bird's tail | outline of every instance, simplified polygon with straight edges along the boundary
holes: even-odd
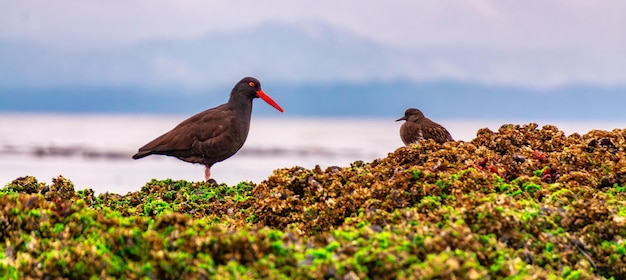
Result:
[[[137,159],[138,159],[148,156],[152,154],[152,151],[141,151],[137,153],[132,156],[132,158],[136,160]]]

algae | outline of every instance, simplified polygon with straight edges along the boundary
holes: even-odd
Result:
[[[138,191],[123,195],[107,193],[96,195],[90,189],[75,191],[72,182],[59,175],[49,186],[32,177],[16,178],[0,191],[0,274],[10,279],[34,278],[175,279],[253,279],[260,278],[277,279],[420,279],[443,278],[479,279],[494,278],[583,279],[626,278],[626,130],[598,131],[568,136],[554,126],[520,125],[508,124],[495,131],[480,129],[475,139],[438,144],[430,140],[397,149],[386,157],[367,163],[358,160],[350,166],[306,169],[301,167],[278,169],[262,183],[242,182],[234,186],[222,184],[153,179]]]

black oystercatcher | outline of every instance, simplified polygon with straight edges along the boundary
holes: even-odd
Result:
[[[233,88],[228,102],[216,107],[199,113],[185,120],[170,131],[157,138],[140,148],[132,158],[137,159],[154,154],[172,156],[187,162],[205,164],[205,180],[209,180],[211,166],[232,156],[243,146],[249,131],[253,98],[260,98],[281,112],[285,111],[277,103],[264,93],[258,80],[247,76],[237,83]]]
[[[405,111],[405,116],[395,121],[405,120],[406,122],[400,127],[400,136],[405,145],[409,145],[425,139],[432,139],[438,143],[443,143],[449,141],[454,141],[449,132],[442,126],[425,117],[423,113],[419,110],[414,108],[410,108]]]

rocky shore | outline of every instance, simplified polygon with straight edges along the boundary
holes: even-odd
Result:
[[[0,191],[0,274],[12,279],[49,278],[83,279],[93,276],[106,279],[247,279],[331,279],[497,279],[511,277],[543,279],[626,279],[626,129],[566,135],[555,126],[504,125],[496,132],[481,128],[473,140],[438,144],[430,140],[398,149],[387,156],[369,163],[357,161],[350,166],[307,169],[299,167],[280,169],[260,183],[242,182],[234,186],[171,180],[151,181],[135,193],[95,195],[90,189],[76,191],[71,181],[60,176],[47,185],[32,177],[16,178]]]

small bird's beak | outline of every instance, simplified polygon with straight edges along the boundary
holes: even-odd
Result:
[[[285,111],[273,100],[261,90],[257,90],[259,91],[256,91],[258,97],[262,99],[270,105],[278,110],[278,111],[283,112]]]
[[[396,120],[396,122],[399,121],[403,120],[407,120],[407,117],[405,116],[403,117],[402,117]]]

